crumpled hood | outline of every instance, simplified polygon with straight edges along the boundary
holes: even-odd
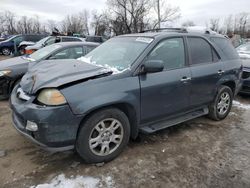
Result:
[[[12,58],[0,61],[0,70],[2,70],[14,68],[20,65],[21,66],[25,65],[23,64],[28,64],[29,62],[30,61],[22,57],[14,57],[16,58]]]
[[[31,67],[28,71],[23,77],[20,84],[24,92],[29,93],[27,94],[32,94],[36,93],[39,89],[44,88],[54,88],[70,83],[80,80],[91,78],[102,75],[108,75],[112,74],[112,71],[106,68],[91,64],[86,63],[82,61],[69,59],[67,60],[54,60],[42,61]]]

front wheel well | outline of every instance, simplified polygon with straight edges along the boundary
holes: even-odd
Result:
[[[138,135],[138,128],[137,115],[136,111],[132,106],[132,105],[125,103],[115,103],[117,104],[106,105],[88,112],[86,116],[85,116],[81,122],[81,123],[78,129],[77,134],[78,134],[81,127],[80,127],[90,116],[98,111],[103,110],[109,108],[116,108],[125,113],[129,120],[131,131],[131,135],[129,136],[133,139],[136,139]]]
[[[227,86],[232,90],[233,94],[235,93],[236,85],[234,81],[227,81],[229,82],[222,83],[222,85]]]

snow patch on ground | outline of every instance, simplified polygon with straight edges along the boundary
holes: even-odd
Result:
[[[49,183],[40,184],[35,186],[31,186],[30,188],[94,188],[105,187],[110,188],[114,187],[115,183],[111,176],[104,177],[104,175],[101,179],[92,177],[84,176],[79,176],[68,178],[66,178],[64,174],[61,174],[52,179]]]
[[[238,101],[233,101],[233,106],[238,107],[236,108],[241,108],[246,110],[250,110],[250,104],[245,104],[241,103]]]

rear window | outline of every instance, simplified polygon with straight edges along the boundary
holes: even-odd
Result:
[[[229,40],[225,38],[215,37],[210,37],[211,41],[215,43],[220,49],[224,54],[228,60],[237,59],[239,59],[239,55],[237,53],[235,49]]]
[[[63,37],[62,40],[62,42],[67,42],[78,41],[82,41],[78,38],[72,37]]]
[[[86,38],[86,41],[89,42],[93,42],[102,43],[103,42],[102,37],[94,37],[90,36]]]

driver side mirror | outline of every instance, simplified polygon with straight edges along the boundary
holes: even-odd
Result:
[[[160,72],[164,69],[164,65],[162,60],[149,60],[145,62],[141,67],[141,74],[151,73]]]

